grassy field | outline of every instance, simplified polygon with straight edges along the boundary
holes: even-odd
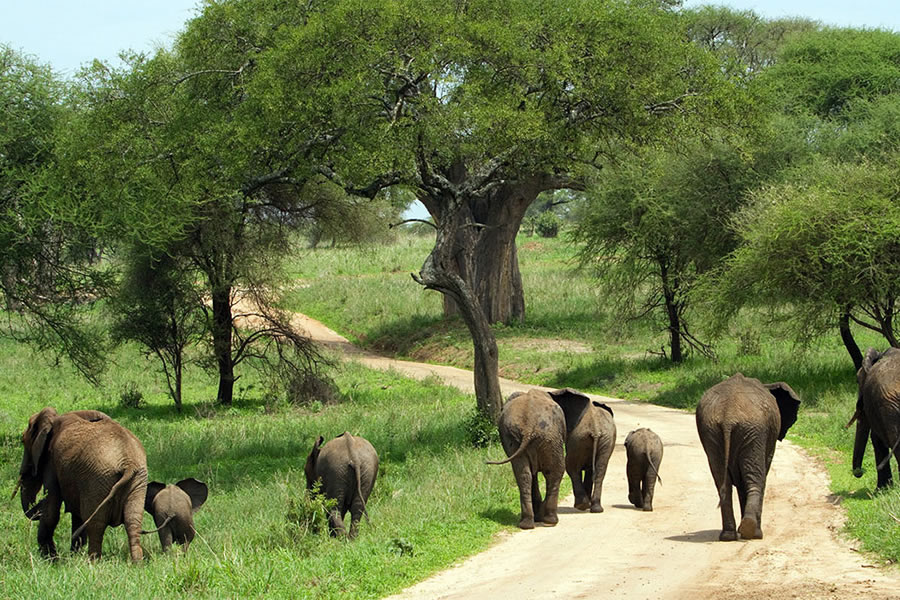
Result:
[[[178,549],[162,556],[156,534],[145,536],[142,544],[148,557],[143,568],[129,568],[126,535],[121,527],[106,531],[103,560],[91,565],[84,551],[73,556],[68,550],[69,517],[64,515],[55,535],[62,558],[55,565],[39,559],[35,525],[23,517],[18,498],[3,503],[0,513],[0,598],[105,597],[159,598],[171,595],[202,598],[376,598],[398,590],[432,572],[485,547],[497,530],[514,527],[518,520],[518,495],[508,466],[488,467],[483,460],[504,456],[499,444],[478,450],[467,445],[466,421],[472,411],[472,399],[433,381],[420,383],[350,364],[333,374],[344,398],[340,404],[303,408],[269,402],[243,387],[232,409],[218,409],[204,402],[215,397],[214,382],[201,372],[189,373],[185,414],[177,415],[164,395],[164,384],[132,349],[122,350],[101,391],[90,387],[63,368],[54,368],[9,341],[0,341],[0,414],[2,465],[0,488],[12,492],[22,454],[20,436],[30,414],[49,404],[60,410],[95,408],[105,411],[134,432],[146,448],[151,479],[172,482],[191,475],[208,483],[211,497],[195,517],[199,535],[186,555]],[[359,537],[353,544],[309,531],[303,464],[317,434],[332,437],[346,430],[368,438],[378,450],[381,461],[379,477],[368,506],[372,520],[361,524]],[[139,409],[121,407],[120,396],[142,390],[146,405]],[[152,529],[152,518],[145,514],[145,528]]]
[[[861,538],[863,547],[891,561],[900,560],[900,490],[896,489],[871,497],[876,483],[871,446],[864,464],[866,475],[858,480],[849,474],[854,429],[843,428],[854,412],[856,385],[854,368],[836,332],[804,348],[797,345],[787,333],[746,314],[716,344],[716,362],[695,354],[676,367],[655,353],[666,343],[665,334],[651,324],[621,322],[593,281],[574,269],[573,250],[564,238],[546,239],[523,237],[519,238],[519,255],[528,312],[524,324],[495,326],[502,376],[541,385],[576,388],[600,394],[692,410],[706,388],[738,371],[765,381],[787,381],[804,400],[801,415],[788,437],[822,458],[832,477],[834,491],[848,509],[848,534]],[[470,336],[461,321],[443,321],[439,294],[421,289],[408,275],[419,268],[430,247],[431,239],[409,236],[390,246],[309,251],[298,257],[295,269],[297,284],[289,296],[288,307],[306,313],[370,349],[404,358],[471,368],[472,354]],[[860,346],[886,347],[885,341],[865,331],[854,331]]]
[[[344,401],[334,405],[297,407],[267,397],[249,374],[237,383],[235,406],[225,409],[212,406],[215,380],[195,369],[186,375],[185,414],[175,415],[160,376],[133,348],[120,349],[100,389],[90,387],[63,366],[55,366],[8,340],[0,340],[0,489],[13,490],[21,457],[20,436],[30,414],[49,404],[62,411],[91,407],[106,411],[136,433],[146,447],[151,478],[169,483],[192,475],[210,484],[210,499],[195,517],[199,536],[187,555],[178,550],[162,556],[156,535],[143,539],[148,560],[143,568],[127,569],[126,537],[121,527],[107,531],[103,560],[91,564],[84,553],[68,553],[69,518],[65,515],[55,535],[62,559],[53,565],[38,557],[35,525],[23,518],[17,497],[0,507],[1,597],[160,597],[174,593],[188,597],[379,598],[486,547],[497,530],[516,526],[519,500],[508,467],[486,467],[485,458],[503,456],[499,444],[476,450],[467,443],[473,399],[433,381],[418,383],[350,364],[332,373]],[[855,377],[836,335],[802,351],[782,334],[748,318],[717,345],[718,363],[694,355],[677,368],[647,351],[662,346],[664,337],[647,325],[619,323],[592,281],[574,272],[565,240],[522,239],[519,248],[529,316],[523,325],[496,327],[503,374],[537,384],[574,387],[609,395],[691,409],[708,386],[737,370],[762,379],[788,381],[805,400],[800,418],[788,437],[821,456],[831,472],[834,490],[849,511],[848,532],[889,561],[900,558],[895,516],[900,515],[900,495],[895,489],[871,498],[875,480],[871,449],[862,480],[850,476],[851,431],[843,429],[855,403]],[[287,306],[321,320],[362,345],[399,356],[469,367],[472,347],[462,323],[441,320],[439,294],[422,291],[408,275],[419,267],[430,246],[427,238],[403,237],[392,246],[308,251],[297,256]],[[302,466],[316,435],[332,437],[346,430],[370,439],[381,454],[381,470],[369,506],[372,522],[362,524],[359,538],[352,544],[308,531]],[[121,398],[142,394],[143,408],[123,408]],[[882,344],[861,335],[861,343]]]

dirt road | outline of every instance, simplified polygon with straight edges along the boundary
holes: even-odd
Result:
[[[900,598],[900,572],[873,567],[869,558],[853,550],[851,542],[840,537],[843,512],[829,501],[828,477],[819,463],[790,442],[779,443],[769,475],[763,513],[764,540],[724,543],[717,540],[721,524],[715,488],[697,435],[693,413],[597,396],[614,409],[618,438],[603,490],[604,514],[576,512],[571,497],[560,502],[560,524],[504,535],[483,552],[392,597],[397,600],[596,598],[658,599],[805,598],[813,599]],[[639,426],[651,427],[664,440],[665,450],[660,472],[664,483],[657,486],[653,513],[635,510],[627,501],[624,436]],[[473,392],[472,374],[465,370],[387,359],[361,351],[322,324],[298,315],[296,323],[317,340],[372,368],[395,370],[416,379],[436,374],[448,384]],[[503,379],[504,394],[530,387]]]

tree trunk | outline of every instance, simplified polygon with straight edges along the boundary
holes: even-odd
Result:
[[[477,239],[482,236],[481,228],[473,226],[472,215],[467,206],[456,199],[445,199],[440,219],[435,218],[438,228],[434,247],[425,261],[416,281],[427,288],[439,291],[453,303],[466,324],[472,337],[474,348],[474,383],[477,407],[480,412],[497,423],[502,406],[502,397],[499,382],[499,366],[496,340],[487,317],[473,289],[461,273],[472,273],[476,257]]]
[[[524,294],[517,256],[516,237],[528,206],[534,201],[541,189],[532,185],[520,184],[502,186],[482,200],[470,199],[461,207],[465,214],[466,224],[455,234],[455,258],[451,261],[456,271],[474,292],[488,323],[523,321],[525,314]],[[461,313],[453,297],[444,295],[444,315],[449,316]],[[437,223],[440,211],[431,211],[431,204],[423,198],[423,203],[428,208]]]
[[[849,307],[840,315],[839,322],[839,327],[841,338],[845,347],[853,360],[855,370],[858,371],[862,365],[863,356],[852,334],[850,327],[850,309]]]
[[[176,354],[174,364],[175,385],[174,396],[174,400],[177,412],[182,413],[182,376],[183,354],[183,348],[179,347]]]
[[[676,299],[677,289],[677,282],[673,285],[668,276],[668,270],[667,265],[664,260],[660,260],[660,266],[664,300],[668,319],[668,326],[670,337],[671,361],[674,363],[679,363],[683,361],[682,339],[680,317],[680,308]]]
[[[217,396],[217,403],[227,406],[232,405],[234,383],[235,379],[232,352],[232,325],[231,286],[214,290],[212,294],[213,324],[212,332],[214,354],[218,365],[219,381]]]

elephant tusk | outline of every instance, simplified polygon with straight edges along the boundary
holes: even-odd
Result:
[[[859,415],[858,411],[855,411],[852,417],[845,426],[844,428],[847,429],[857,420]]]
[[[14,499],[17,493],[21,486],[21,476],[20,476],[15,486],[12,494],[10,498],[10,500]]]

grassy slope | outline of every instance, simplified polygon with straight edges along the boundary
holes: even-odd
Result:
[[[900,491],[895,489],[872,498],[875,480],[871,448],[864,464],[867,474],[860,480],[849,475],[853,431],[842,428],[853,414],[856,392],[855,373],[837,334],[816,341],[810,348],[799,348],[783,333],[748,316],[717,344],[717,363],[695,355],[676,368],[647,350],[663,347],[666,335],[646,324],[629,324],[618,321],[591,280],[572,271],[572,250],[563,239],[519,238],[519,254],[526,296],[527,316],[524,325],[496,326],[502,375],[540,385],[569,386],[603,394],[692,410],[705,388],[737,371],[767,381],[787,380],[805,402],[799,420],[788,436],[823,458],[832,478],[834,491],[848,509],[848,532],[862,539],[862,545],[892,561],[900,560]],[[403,357],[470,367],[472,358],[470,337],[462,323],[441,321],[439,294],[422,290],[408,275],[418,269],[431,246],[428,238],[402,238],[399,243],[389,247],[319,250],[301,258],[296,274],[300,283],[290,297],[289,307],[306,312],[369,348]],[[884,346],[884,341],[863,331],[856,331],[860,345]]]

